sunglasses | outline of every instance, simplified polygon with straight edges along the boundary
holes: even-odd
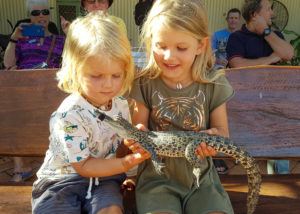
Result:
[[[51,12],[47,9],[42,9],[44,10],[32,10],[31,13],[32,16],[39,16],[40,14],[45,15],[49,15],[50,13]]]

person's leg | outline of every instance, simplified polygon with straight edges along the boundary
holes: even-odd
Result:
[[[274,165],[274,169],[276,174],[289,174],[289,160],[275,160]]]
[[[93,214],[102,214],[111,213],[122,214],[124,210],[123,207],[123,199],[120,189],[121,191],[121,185],[124,180],[125,176],[124,175],[121,175],[117,176],[113,176],[105,178],[105,180],[100,180],[98,185],[94,184],[93,185],[91,193],[91,199],[86,200],[83,209],[86,213]]]
[[[228,167],[225,162],[224,160],[220,159],[213,159],[213,162],[216,169],[219,175],[220,174],[227,174],[228,172]]]
[[[25,181],[33,176],[32,168],[27,165],[29,164],[26,164],[26,160],[24,158],[20,157],[13,157],[14,165],[14,169],[13,176],[11,180],[15,182],[18,182]]]

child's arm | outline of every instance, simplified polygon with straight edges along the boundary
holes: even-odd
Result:
[[[140,147],[139,147],[138,151],[132,154],[126,155],[125,157],[121,158],[106,159],[89,157],[82,161],[75,163],[71,163],[72,167],[74,168],[77,173],[84,177],[105,177],[114,175],[126,172],[127,171],[131,168],[137,165],[150,157],[150,154],[145,150]],[[133,146],[134,147],[138,147],[137,143],[133,142],[131,143],[133,144],[129,144],[129,148]]]
[[[144,130],[148,128],[148,124],[149,114],[150,112],[148,108],[143,104],[135,101],[134,104],[133,114],[132,117],[132,121],[134,125],[138,126],[139,129]]]
[[[223,103],[223,104],[219,106],[211,112],[210,117],[210,126],[211,128],[204,131],[203,132],[213,135],[218,135],[226,137],[229,137],[229,133],[227,116],[226,103]],[[205,142],[204,142],[200,144],[196,150],[196,154],[202,159],[208,156],[215,156],[217,153],[212,147],[206,146]]]

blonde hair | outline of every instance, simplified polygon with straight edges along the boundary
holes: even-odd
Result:
[[[192,66],[192,76],[194,81],[201,82],[210,82],[216,79],[219,75],[215,75],[217,72],[210,72],[213,67],[215,59],[212,51],[208,26],[208,19],[206,10],[201,0],[157,0],[150,11],[142,29],[141,36],[141,44],[145,45],[148,59],[148,63],[138,77],[145,75],[152,79],[157,77],[162,73],[155,61],[152,49],[152,32],[156,30],[157,20],[159,19],[162,23],[164,27],[182,31],[190,34],[200,42],[207,40],[204,44],[202,54],[197,55]],[[214,75],[210,74],[214,73]]]
[[[125,66],[123,84],[119,95],[121,95],[128,91],[130,91],[132,82],[134,78],[134,63],[131,55],[130,44],[126,34],[120,30],[116,24],[106,15],[101,11],[96,11],[88,14],[87,16],[78,18],[72,22],[68,30],[62,57],[62,68],[57,72],[58,83],[58,87],[62,90],[68,93],[81,92],[80,80],[79,80],[84,64],[88,58],[96,55],[104,56],[104,60],[120,60]]]

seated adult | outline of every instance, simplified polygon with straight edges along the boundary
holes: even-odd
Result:
[[[7,69],[15,68],[18,69],[30,69],[47,67],[48,68],[56,68],[60,67],[61,60],[61,56],[63,49],[64,40],[64,36],[55,35],[48,30],[50,15],[50,10],[48,0],[42,0],[38,1],[34,0],[27,0],[27,8],[30,15],[30,23],[22,23],[18,26],[16,28],[12,34],[10,41],[6,49],[4,57],[4,64]],[[44,30],[44,36],[23,36],[23,28],[25,28],[25,25],[34,25],[41,25]]]
[[[238,67],[247,66],[264,65],[275,64],[281,61],[287,61],[292,59],[294,54],[293,47],[285,40],[281,32],[271,30],[273,12],[271,6],[270,0],[246,0],[243,6],[242,15],[246,22],[246,24],[242,26],[241,30],[232,33],[229,38],[226,49],[228,59],[230,67]]]
[[[216,61],[216,68],[224,68],[226,67],[228,63],[227,59],[226,48],[228,40],[230,34],[240,29],[241,15],[241,14],[240,10],[236,8],[231,8],[227,13],[226,20],[227,23],[227,27],[217,31],[213,34],[212,41],[212,48],[215,53]]]
[[[83,15],[85,15],[90,12],[99,10],[103,11],[108,14],[108,10],[111,5],[112,5],[113,1],[114,0],[81,0],[81,10],[83,11]],[[127,34],[127,31],[126,26],[124,22],[121,18],[111,15],[109,15],[112,20],[119,26],[119,28]],[[70,22],[67,20],[62,16],[61,17],[61,26],[64,33],[67,33]]]

